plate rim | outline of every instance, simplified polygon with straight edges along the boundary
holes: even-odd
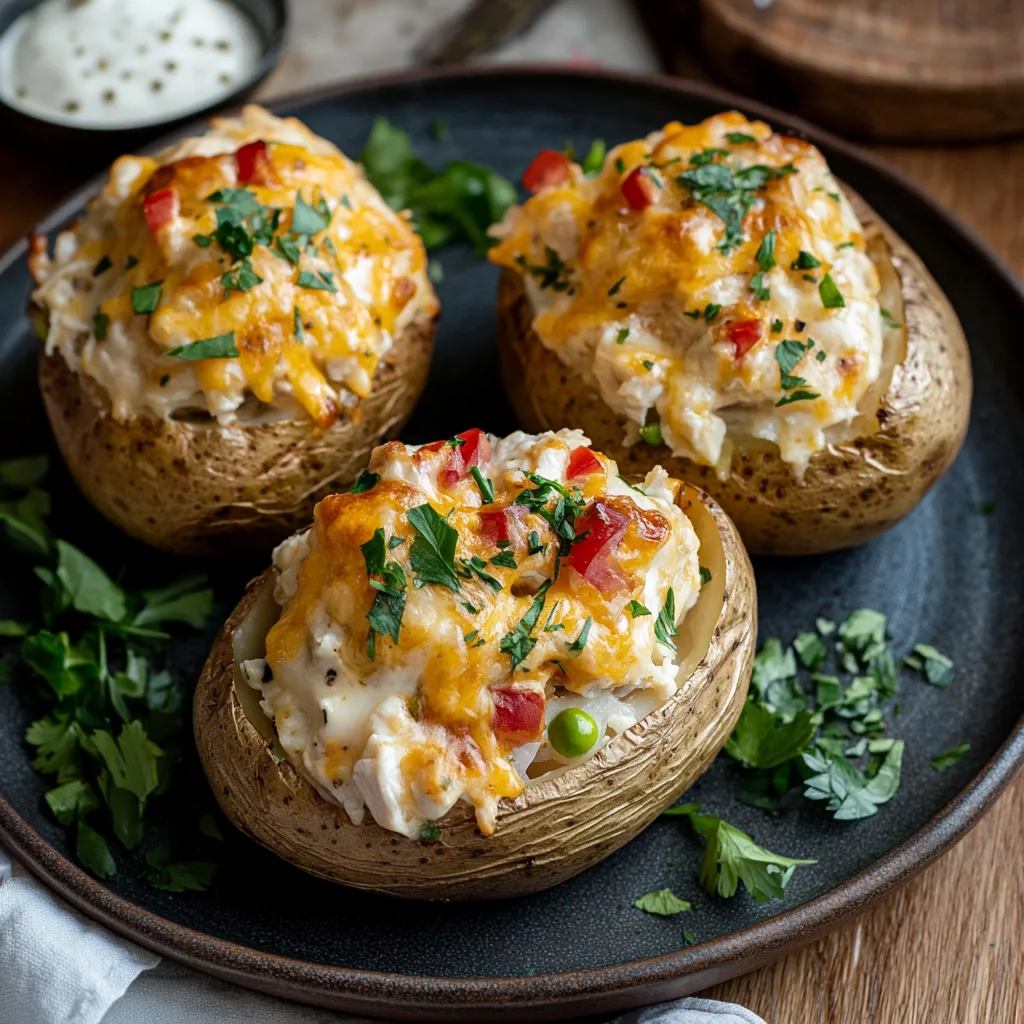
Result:
[[[706,941],[656,956],[598,968],[514,977],[426,977],[325,965],[259,951],[188,928],[140,907],[102,885],[48,844],[0,793],[0,839],[30,872],[80,911],[119,934],[173,960],[240,985],[309,1004],[401,1019],[448,1020],[452,1017],[537,1020],[633,1007],[688,993],[751,970],[812,939],[921,871],[958,842],[980,819],[1024,764],[1024,715],[983,768],[945,806],[906,839],[859,872],[820,895],[766,919]],[[802,119],[716,86],[666,75],[532,63],[412,70],[371,76],[294,92],[266,104],[274,112],[384,88],[484,78],[586,79],[640,86],[738,108],[856,160],[923,204],[931,215],[961,236],[1024,307],[1024,287],[992,248],[926,191],[882,159]],[[79,209],[106,177],[105,170],[63,199],[29,234],[51,231]],[[142,148],[149,153],[201,128],[208,119],[200,118]],[[14,241],[0,256],[0,276],[28,252],[27,237]]]

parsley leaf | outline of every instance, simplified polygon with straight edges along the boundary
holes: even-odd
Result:
[[[292,235],[304,235],[313,236],[327,229],[330,223],[330,212],[325,202],[321,200],[319,207],[313,207],[304,200],[301,194],[297,194],[295,207],[292,212],[290,231]]]
[[[146,855],[147,866],[145,877],[148,884],[156,889],[172,892],[195,891],[206,891],[212,880],[217,867],[212,861],[176,861],[172,859],[169,845],[162,844]]]
[[[96,876],[102,878],[110,878],[116,875],[116,866],[105,839],[84,821],[79,821],[77,833],[76,856],[83,865]]]
[[[96,312],[93,318],[93,336],[98,342],[102,342],[106,340],[109,326],[109,316],[101,312]]]
[[[461,591],[461,584],[455,570],[454,559],[459,533],[445,521],[428,503],[407,510],[406,518],[417,533],[410,551],[410,563],[417,574],[413,583],[418,588],[428,584],[442,585],[457,593]]]
[[[807,270],[816,268],[822,266],[821,261],[810,253],[800,249],[797,257],[790,265],[791,269]]]
[[[299,287],[311,290],[321,290],[333,293],[337,293],[338,289],[334,283],[333,276],[330,272],[325,271],[321,271],[316,274],[306,270],[301,270],[296,283]]]
[[[113,622],[118,621],[124,617],[126,610],[124,593],[94,561],[74,546],[62,540],[57,540],[58,562],[56,576],[64,587],[72,605],[77,611]]]
[[[495,497],[492,482],[484,477],[478,466],[471,466],[470,473],[477,486],[484,504],[490,504],[495,501]]]
[[[673,639],[679,635],[676,624],[674,592],[670,587],[666,596],[665,603],[655,622],[654,630],[657,641],[675,653],[677,649]]]
[[[529,609],[512,630],[501,639],[498,647],[501,652],[509,655],[513,672],[527,657],[536,645],[536,640],[532,635],[544,605],[547,592],[551,584],[551,580],[545,580],[536,593]]]
[[[755,700],[747,700],[732,734],[724,746],[725,752],[750,768],[766,769],[775,767],[797,756],[810,742],[817,728],[816,717],[806,711],[801,711],[789,722],[780,721],[763,703]]]
[[[192,342],[166,351],[164,355],[190,361],[210,359],[233,358],[240,356],[239,351],[236,346],[234,331],[228,333]]]
[[[643,911],[661,916],[670,916],[691,910],[691,903],[677,897],[671,889],[665,889],[653,891],[644,895],[634,902],[634,907]]]
[[[894,742],[875,776],[868,781],[858,768],[839,753],[825,754],[819,751],[809,751],[803,754],[803,761],[812,774],[805,781],[804,795],[809,799],[827,801],[826,806],[836,820],[853,820],[874,815],[879,805],[889,801],[899,788],[904,742],[899,740]]]
[[[374,488],[380,480],[380,474],[374,473],[367,470],[361,470],[349,493],[357,494],[364,493]]]
[[[717,817],[698,813],[699,805],[689,804],[670,808],[664,813],[668,815],[687,815],[694,830],[706,838],[707,844],[699,875],[700,884],[710,893],[728,898],[735,894],[740,880],[754,900],[759,903],[783,897],[785,888],[797,866],[816,864],[815,860],[791,858],[775,854],[756,844],[747,834]]]
[[[571,643],[567,645],[567,652],[574,654],[578,654],[582,652],[586,644],[592,623],[592,617],[588,616],[577,638]]]
[[[775,249],[776,235],[773,227],[765,235],[756,253],[756,257],[759,267],[762,272],[767,272],[774,268],[776,264],[775,255]]]
[[[628,606],[631,616],[635,619],[644,616],[650,616],[651,612],[644,606],[635,600],[631,600]]]
[[[926,678],[929,683],[941,689],[947,688],[953,680],[953,661],[930,644],[916,644],[912,653],[905,658],[905,663],[911,667],[924,672]]]
[[[831,277],[830,274],[826,273],[818,286],[819,293],[823,306],[828,309],[845,307],[845,301],[842,294]]]
[[[406,601],[406,577],[403,569],[399,563],[386,561],[388,548],[383,528],[378,527],[368,541],[361,545],[370,586],[377,591],[371,608],[367,615],[370,625],[370,636],[368,640],[368,653],[375,650],[374,635],[388,635],[397,645]],[[371,660],[375,654],[370,653]]]
[[[937,771],[942,771],[956,764],[970,751],[971,747],[970,743],[965,743],[956,746],[933,758],[930,760],[931,767]]]
[[[131,299],[133,312],[138,315],[149,315],[155,312],[159,304],[162,293],[163,280],[146,285],[133,288]]]
[[[595,139],[581,162],[581,168],[586,176],[593,176],[599,174],[602,170],[606,159],[607,149],[605,142],[601,139]]]

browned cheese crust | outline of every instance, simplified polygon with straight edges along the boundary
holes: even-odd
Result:
[[[501,800],[494,836],[484,837],[477,829],[472,809],[460,803],[439,821],[439,839],[421,843],[382,828],[369,818],[355,826],[340,806],[323,798],[290,763],[275,757],[265,735],[245,713],[236,693],[233,634],[272,582],[272,569],[253,581],[217,639],[197,687],[194,700],[194,726],[199,754],[219,804],[240,831],[311,874],[359,888],[419,899],[485,899],[523,895],[551,887],[603,859],[647,826],[706,770],[733,729],[746,697],[756,638],[756,593],[751,566],[735,528],[721,508],[696,488],[686,487],[680,499],[701,540],[701,561],[713,574],[680,626],[680,651],[694,651],[682,672],[688,679],[674,696],[632,728],[614,738],[593,757],[557,776],[531,784],[516,800]]]
[[[906,355],[895,368],[881,403],[863,412],[863,434],[832,443],[811,458],[802,484],[768,442],[738,443],[728,479],[721,481],[711,468],[674,455],[665,445],[623,445],[627,421],[615,414],[595,391],[542,344],[532,327],[533,314],[520,275],[506,269],[501,275],[498,298],[498,344],[504,383],[522,428],[531,432],[571,427],[583,430],[595,448],[615,459],[624,473],[643,474],[658,464],[672,476],[694,482],[709,492],[733,518],[751,554],[794,555],[820,553],[858,545],[885,531],[909,513],[950,466],[963,443],[968,426],[972,389],[970,357],[964,333],[948,300],[916,254],[867,204],[847,188],[847,193],[861,220],[871,255],[882,277],[896,271],[902,292]]]
[[[194,421],[141,418],[119,423],[107,414],[104,395],[87,377],[71,371],[59,353],[48,357],[40,345],[39,380],[49,419],[64,460],[85,496],[105,516],[129,534],[162,549],[192,555],[264,551],[310,521],[313,505],[326,494],[347,488],[366,465],[373,447],[399,433],[426,385],[434,338],[434,320],[422,315],[401,333],[377,370],[371,394],[359,402],[351,416],[342,416],[324,431],[307,418],[222,429],[214,420]]]

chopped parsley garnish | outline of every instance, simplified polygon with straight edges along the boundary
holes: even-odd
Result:
[[[108,255],[104,255],[97,263],[94,268],[92,274],[93,277],[99,277],[113,266],[112,261]]]
[[[791,263],[790,268],[796,270],[809,270],[822,266],[821,261],[810,253],[803,250],[800,250],[796,259]]]
[[[630,332],[630,328],[621,328],[618,332],[616,340],[617,344],[622,345],[626,340],[629,336]]]
[[[808,799],[826,801],[826,806],[836,820],[854,820],[875,815],[878,805],[888,802],[895,795],[900,781],[904,742],[899,740],[893,743],[874,776],[869,779],[850,761],[840,753],[824,753],[819,750],[806,751],[802,756],[803,762],[812,774],[804,780],[804,794]]]
[[[669,808],[664,814],[671,816],[683,815],[688,817],[693,828],[708,841],[699,874],[699,882],[710,894],[728,898],[735,894],[740,880],[756,903],[763,903],[775,898],[782,898],[786,887],[796,867],[817,863],[813,860],[790,858],[773,853],[758,845],[747,834],[717,817],[699,813],[699,804],[688,804]]]
[[[792,372],[809,350],[810,345],[795,339],[786,339],[779,343],[775,351],[775,358],[780,368],[780,386],[784,391],[805,386],[807,382],[804,378],[792,375]]]
[[[202,234],[198,233],[192,236],[192,240],[199,248],[209,248],[213,241],[213,236],[208,234]]]
[[[660,423],[654,422],[643,426],[639,430],[640,437],[647,445],[656,446],[663,443],[663,437]]]
[[[559,557],[567,554],[576,538],[575,522],[585,503],[579,493],[571,491],[556,482],[536,474],[528,473],[528,479],[536,486],[532,489],[524,489],[514,500],[514,504],[521,505],[545,519],[554,532],[559,542]],[[552,497],[556,498],[553,507],[548,507]]]
[[[431,842],[435,841],[440,837],[441,831],[438,825],[432,822],[426,822],[420,827],[419,834],[420,841],[425,842]]]
[[[823,306],[828,309],[845,307],[845,301],[839,289],[831,278],[830,274],[826,273],[819,285],[819,293]]]
[[[847,241],[837,245],[837,249],[854,248],[856,244],[854,241]]]
[[[558,292],[568,291],[571,286],[566,265],[555,250],[549,246],[545,246],[546,265],[534,265],[529,263],[524,256],[516,257],[515,262],[526,272],[537,278],[541,289],[550,288]]]
[[[444,586],[456,593],[461,590],[461,584],[455,569],[455,554],[459,533],[444,520],[428,503],[407,510],[406,518],[417,533],[410,550],[410,563],[416,574],[414,583],[417,588],[430,584]]]
[[[774,228],[768,231],[764,237],[756,253],[756,257],[759,267],[762,272],[767,272],[774,268],[776,264],[775,257],[775,245],[776,237]]]
[[[468,601],[463,601],[458,603],[467,610],[471,614],[477,614],[480,610],[475,607]]]
[[[501,219],[508,207],[517,201],[517,187],[488,167],[462,160],[452,162],[438,173],[416,154],[408,134],[384,118],[376,118],[359,160],[369,179],[392,209],[412,211],[414,225],[429,250],[465,237],[480,255],[494,243],[487,235],[488,227]],[[348,207],[347,196],[341,202]]]
[[[593,176],[599,174],[603,168],[607,152],[607,148],[605,142],[601,139],[595,139],[581,162],[581,168],[586,176]]]
[[[781,398],[775,403],[776,407],[780,407],[800,401],[813,400],[820,397],[820,393],[803,390],[798,389],[789,393]]]
[[[827,357],[824,350],[819,350],[816,356],[816,360],[820,362],[824,361]]]
[[[625,173],[626,167],[624,160],[621,157],[616,159],[615,164],[616,169],[619,174]]]
[[[829,191],[831,192],[827,192],[827,195],[836,202],[840,202],[840,196],[838,192],[833,192]]]
[[[751,278],[750,287],[754,294],[755,299],[762,301],[767,301],[771,295],[770,290],[764,283],[764,276],[763,272],[759,272]]]
[[[592,623],[592,617],[588,616],[576,640],[567,645],[566,649],[569,653],[576,654],[581,653],[585,646],[588,638]]]
[[[644,359],[646,360],[642,360],[642,364],[645,369],[649,370],[653,369],[654,365],[653,361]]]
[[[634,907],[645,912],[662,916],[672,916],[690,910],[692,905],[687,901],[680,899],[668,888],[647,893],[634,902]]]
[[[774,334],[782,332],[783,328],[783,320],[775,318],[772,322],[770,330]]]
[[[324,271],[320,271],[316,275],[306,270],[300,271],[296,284],[300,287],[311,290],[321,290],[336,293],[337,289],[334,283],[333,276],[330,272]]]
[[[502,586],[500,581],[485,571],[487,563],[481,558],[473,555],[470,559],[459,560],[456,570],[459,575],[466,579],[471,579],[475,576],[479,581],[484,583],[496,592],[501,591]]]
[[[916,644],[912,651],[903,661],[907,666],[924,673],[925,677],[930,684],[943,689],[947,688],[953,680],[954,662],[930,644]]]
[[[698,307],[693,309],[684,311],[684,316],[695,320],[701,318],[701,311]]]
[[[488,479],[484,477],[478,466],[474,466],[470,468],[470,473],[474,480],[480,493],[484,504],[490,504],[494,502],[495,496],[492,482]]]
[[[702,586],[711,581],[712,577],[711,571],[705,566],[701,565],[699,568],[700,581]]]
[[[738,132],[727,132],[726,137],[727,141],[733,145],[737,145],[747,143],[754,143],[757,141],[755,137],[746,133]]]
[[[165,355],[181,359],[192,361],[219,358],[234,358],[240,355],[235,343],[235,331],[200,340],[165,351]]]
[[[968,743],[964,743],[954,747],[931,759],[930,763],[933,769],[940,771],[944,770],[958,763],[970,750],[972,746]]]
[[[801,710],[789,721],[779,718],[763,703],[755,699],[747,699],[733,732],[724,747],[726,753],[749,768],[758,769],[774,768],[799,756],[813,738],[817,727],[813,714]]]
[[[899,328],[903,326],[900,322],[896,320],[888,310],[883,307],[879,309],[881,316],[887,328],[894,329]]]
[[[301,249],[298,240],[284,236],[277,236],[274,240],[273,249],[274,253],[295,266],[299,265],[301,257]]]
[[[133,288],[131,297],[133,312],[138,315],[150,315],[156,311],[161,299],[163,280]]]
[[[720,304],[714,303],[708,303],[705,307],[703,314],[704,318],[707,323],[711,323],[716,318],[722,307]]]
[[[225,291],[225,296],[229,295],[232,290],[247,292],[264,280],[255,273],[249,260],[244,258],[234,269],[222,275],[220,282]]]
[[[757,193],[770,182],[796,170],[791,164],[778,169],[756,164],[736,171],[722,163],[709,162],[713,157],[720,154],[728,155],[728,151],[705,151],[711,155],[706,162],[701,154],[696,154],[690,158],[691,168],[677,176],[677,182],[690,190],[695,200],[711,209],[725,224],[725,232],[717,247],[724,252],[734,249],[743,239],[743,222],[747,213],[757,200]]]
[[[537,531],[530,531],[528,538],[528,555],[543,554],[546,550],[547,545],[541,541]]]
[[[303,200],[301,194],[297,194],[296,201],[292,214],[290,233],[294,235],[313,236],[325,230],[329,227],[331,216],[330,211],[325,200],[321,198],[315,208]]]
[[[510,655],[511,669],[515,670],[529,655],[536,645],[536,640],[532,635],[544,605],[547,592],[551,584],[551,580],[545,580],[535,594],[529,610],[507,635],[500,640],[499,647],[500,652]]]
[[[380,474],[375,473],[367,470],[362,470],[355,481],[350,490],[350,493],[357,494],[364,493],[371,490],[376,486],[380,479]]]
[[[644,616],[650,616],[651,612],[644,606],[635,600],[631,600],[628,606],[631,616],[635,619]]]
[[[93,319],[93,335],[96,340],[100,342],[106,341],[109,324],[109,316],[101,312],[95,312]]]
[[[613,297],[620,291],[621,287],[626,280],[626,276],[624,275],[614,283],[607,293],[608,297]]]
[[[404,571],[399,563],[386,561],[388,548],[383,528],[377,527],[370,540],[361,545],[370,586],[377,591],[371,608],[367,615],[370,627],[367,643],[367,653],[372,661],[375,657],[377,635],[389,635],[397,645],[406,601],[406,579]]]
[[[678,635],[676,623],[674,591],[669,587],[664,605],[655,622],[654,630],[657,641],[675,653],[676,647],[674,640]]]
[[[304,332],[301,314],[298,306],[297,305],[293,307],[293,319],[294,333],[297,340],[302,341],[304,338]]]
[[[515,569],[519,566],[511,550],[503,550],[497,555],[489,559],[490,564]]]

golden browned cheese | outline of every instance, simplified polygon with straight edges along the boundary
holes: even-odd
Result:
[[[124,277],[125,290],[104,302],[98,311],[116,322],[132,319],[132,289],[162,281],[160,305],[147,323],[149,335],[162,349],[233,332],[239,358],[206,360],[153,371],[159,376],[192,367],[204,392],[226,389],[240,369],[248,389],[263,402],[270,403],[281,378],[317,424],[327,427],[339,416],[337,393],[323,371],[328,360],[351,361],[343,384],[359,398],[367,395],[382,352],[374,340],[381,330],[390,332],[417,288],[409,278],[392,272],[400,261],[414,272],[422,272],[426,259],[423,245],[405,220],[373,203],[350,203],[347,196],[357,188],[357,169],[340,155],[268,140],[267,159],[257,180],[238,183],[234,154],[185,157],[163,166],[148,158],[131,196],[118,207],[116,233],[89,243],[82,255],[99,260],[106,256],[118,269],[138,260]],[[288,235],[298,195],[314,209],[329,196],[333,209],[329,228],[316,236],[309,273],[327,267],[333,288],[295,287],[301,270],[286,258],[278,245],[256,245],[248,259],[252,272],[265,282],[246,291],[225,287],[224,275],[239,269],[216,241],[205,242],[216,230],[224,202],[211,201],[220,191],[240,188],[250,191],[261,206],[277,212],[277,237]],[[178,219],[154,232],[146,223],[145,199],[173,189],[181,206]],[[373,302],[362,302],[344,276],[364,256],[374,256],[372,279],[366,283]],[[121,161],[134,165],[140,158],[126,156],[112,167],[112,181],[122,177]]]

